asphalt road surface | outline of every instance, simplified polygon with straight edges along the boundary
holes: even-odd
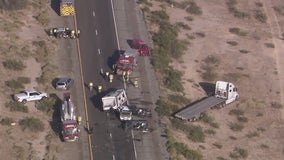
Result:
[[[83,1],[76,1],[76,16],[78,28],[82,31],[79,40],[83,72],[83,76],[86,86],[89,82],[93,82],[95,86],[101,84],[103,87],[103,92],[110,88],[122,88],[123,86],[122,82],[115,78],[113,83],[110,83],[104,80],[100,74],[100,69],[111,71],[110,66],[110,57],[116,54],[118,49],[112,13],[111,0],[87,0]],[[131,133],[129,131],[125,131],[121,128],[121,124],[115,114],[102,112],[101,109],[100,98],[105,92],[98,94],[95,90],[91,92],[86,87],[86,94],[88,113],[90,128],[93,128],[93,133],[91,137],[93,156],[95,160],[107,160],[111,159],[122,160],[130,160],[135,159]]]

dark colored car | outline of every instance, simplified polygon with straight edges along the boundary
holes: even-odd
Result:
[[[71,89],[69,88],[73,85],[74,81],[72,78],[68,77],[61,77],[63,78],[58,78],[58,82],[57,80],[55,88],[58,90],[66,90]]]

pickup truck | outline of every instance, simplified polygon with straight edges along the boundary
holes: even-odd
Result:
[[[14,100],[16,101],[25,103],[29,101],[34,101],[41,100],[48,97],[47,94],[47,93],[34,90],[26,90],[22,91],[19,93],[13,95]]]

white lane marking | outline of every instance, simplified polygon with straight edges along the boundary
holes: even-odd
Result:
[[[110,138],[112,138],[112,134],[110,132]]]
[[[98,35],[98,31],[96,29],[95,31],[96,35]]]
[[[113,0],[111,0],[111,4],[112,12],[114,23],[115,30],[116,38],[118,49],[119,50],[120,50],[120,46],[118,36],[117,26],[116,21],[115,14],[114,13]]]
[[[95,11],[92,12],[94,13],[92,13],[94,17],[96,16],[95,13]]]
[[[114,155],[112,156],[113,160],[115,160],[115,156]]]
[[[137,155],[136,148],[134,140],[134,137],[133,130],[131,130],[132,139],[134,148],[135,160],[137,160]]]
[[[98,50],[98,54],[100,55],[101,54],[101,50],[99,48]]]

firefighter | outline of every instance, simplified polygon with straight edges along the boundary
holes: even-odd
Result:
[[[98,93],[101,93],[102,89],[102,85],[98,85]]]
[[[71,32],[70,38],[74,39],[75,37],[75,31],[73,29]]]
[[[91,82],[89,82],[89,85],[88,85],[91,92],[93,89],[93,83]]]
[[[81,124],[82,118],[81,116],[78,116],[77,120],[79,125]]]
[[[103,76],[104,75],[103,68],[100,69],[100,74]]]
[[[129,82],[130,75],[130,71],[129,69],[126,73],[126,81]]]
[[[54,36],[54,34],[53,29],[50,29],[49,31],[49,35],[50,37]]]
[[[112,83],[113,79],[113,74],[110,74],[109,77],[109,82]]]
[[[109,72],[106,72],[105,74],[107,81],[109,78]]]
[[[77,28],[77,33],[76,34],[77,38],[79,38],[80,32],[79,28],[78,30]]]
[[[134,87],[138,88],[138,78],[135,78],[133,84],[134,82]]]

